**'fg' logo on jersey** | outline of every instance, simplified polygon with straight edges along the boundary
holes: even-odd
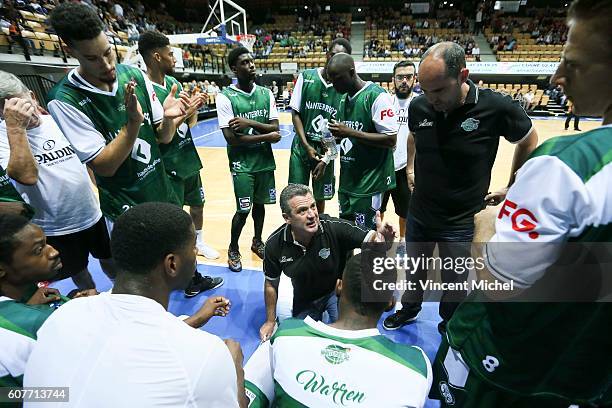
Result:
[[[520,232],[528,232],[529,237],[534,240],[539,237],[539,232],[534,231],[538,225],[538,220],[531,211],[523,208],[518,208],[518,205],[510,200],[506,199],[503,204],[498,215],[498,219],[501,219],[506,216],[510,216],[513,230]]]
[[[394,113],[392,109],[387,109],[382,111],[381,110],[381,115],[380,119],[381,121],[384,120],[385,117],[391,118],[394,117]]]
[[[365,224],[365,214],[361,213],[355,213],[355,223],[360,226],[364,226]]]

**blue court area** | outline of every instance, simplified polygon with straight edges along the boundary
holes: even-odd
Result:
[[[227,267],[199,264],[198,269],[202,274],[224,277],[224,283],[221,287],[204,293],[192,298],[185,298],[182,292],[172,292],[169,304],[169,311],[176,315],[191,315],[200,308],[208,296],[219,295],[231,300],[231,311],[225,318],[219,317],[213,317],[202,329],[221,337],[234,339],[240,343],[246,360],[250,357],[259,344],[259,328],[265,320],[265,309],[263,291],[264,276],[262,271],[245,269],[240,273],[233,273]],[[392,332],[385,331],[382,327],[382,318],[379,324],[379,331],[396,342],[420,346],[433,362],[440,339],[437,326],[439,320],[437,303],[424,303],[423,308],[416,322],[399,330]],[[111,290],[111,282],[103,273],[96,259],[90,259],[89,269],[96,283],[99,292]],[[75,288],[70,278],[53,284],[63,295]],[[426,407],[438,407],[438,401],[429,401]]]

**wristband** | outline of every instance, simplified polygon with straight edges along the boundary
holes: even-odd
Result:
[[[327,166],[331,160],[332,159],[328,156],[326,155],[321,159],[322,163],[323,161]]]

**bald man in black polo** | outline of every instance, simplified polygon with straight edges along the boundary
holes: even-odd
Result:
[[[408,214],[406,239],[409,256],[431,257],[437,244],[443,260],[469,257],[474,228],[474,216],[488,204],[496,205],[504,199],[508,186],[493,193],[488,193],[492,169],[501,136],[516,145],[508,187],[513,183],[514,175],[537,145],[537,134],[530,119],[520,104],[508,97],[489,89],[480,89],[470,80],[463,49],[454,42],[442,42],[433,46],[424,54],[419,67],[419,81],[424,94],[412,100],[409,109],[409,133],[408,181],[413,190]],[[406,291],[402,299],[403,308],[386,318],[383,326],[388,330],[395,330],[415,320],[421,308],[423,292],[418,290]],[[438,327],[441,332],[466,293],[461,291],[444,292],[440,306],[440,314],[443,320]],[[466,280],[467,273],[443,268],[441,274],[443,282],[460,283]],[[428,279],[426,269],[421,268],[407,278],[423,280]]]

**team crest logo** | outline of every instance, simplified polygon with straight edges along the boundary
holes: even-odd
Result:
[[[461,125],[461,127],[464,131],[469,132],[473,131],[477,129],[478,129],[479,123],[480,121],[476,119],[472,118],[467,118]]]
[[[442,381],[439,385],[440,392],[445,401],[446,405],[453,405],[455,404],[455,400],[446,382]]]
[[[276,199],[276,192],[275,188],[271,188],[270,190],[269,188],[269,194],[270,200],[271,200],[275,201]]]
[[[365,214],[361,213],[356,213],[355,216],[355,223],[359,226],[364,226],[365,224]]]
[[[319,251],[319,256],[323,259],[327,259],[329,257],[330,253],[330,249],[328,248],[324,248]]]
[[[350,356],[349,353],[351,349],[342,347],[338,345],[330,345],[321,350],[321,354],[330,364],[337,365],[349,360]]]

